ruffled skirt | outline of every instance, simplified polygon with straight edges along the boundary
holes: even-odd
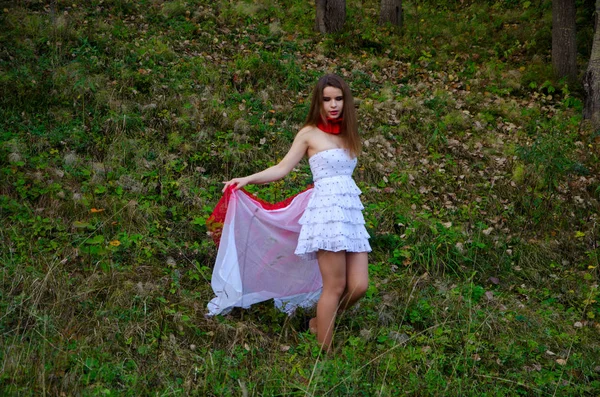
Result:
[[[369,235],[366,230],[362,211],[364,207],[359,198],[361,191],[350,176],[341,175],[321,179],[315,182],[314,191],[299,222],[302,225],[295,254],[308,260],[315,259],[318,250],[356,252],[370,252]]]

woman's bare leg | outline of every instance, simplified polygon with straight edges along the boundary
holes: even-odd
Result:
[[[365,251],[360,253],[346,253],[346,287],[343,295],[342,296],[339,311],[346,310],[352,306],[365,295],[368,288],[369,277],[368,274],[368,255]]]
[[[311,333],[316,335],[317,333],[317,328],[316,317],[314,317],[309,320],[309,330]]]
[[[323,288],[322,293],[317,305],[317,337],[322,349],[328,352],[331,350],[335,319],[340,303],[342,297],[346,288],[346,255],[345,251],[335,252],[320,250],[317,254],[318,262],[323,282]]]

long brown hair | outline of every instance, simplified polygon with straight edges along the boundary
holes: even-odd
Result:
[[[357,156],[361,148],[361,142],[358,133],[357,119],[353,96],[347,83],[340,77],[334,74],[326,74],[319,79],[313,90],[310,109],[304,126],[316,126],[322,120],[326,121],[326,115],[324,114],[323,99],[323,90],[329,86],[340,89],[343,94],[343,104],[341,116],[342,118],[340,137],[342,138],[345,148],[349,150],[353,156]]]

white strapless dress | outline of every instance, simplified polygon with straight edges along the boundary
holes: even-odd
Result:
[[[308,259],[315,259],[317,250],[356,252],[370,252],[369,235],[364,227],[363,206],[358,195],[362,193],[352,178],[352,174],[357,164],[357,158],[351,158],[347,149],[338,148],[319,152],[312,156],[309,161],[314,183],[314,191],[299,222],[301,229],[295,254]]]

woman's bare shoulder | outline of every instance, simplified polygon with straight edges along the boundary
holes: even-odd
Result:
[[[304,142],[310,146],[311,142],[315,140],[315,138],[317,135],[317,127],[308,125],[301,128],[298,132],[296,136],[296,140],[300,140]]]
[[[297,134],[299,136],[305,136],[312,135],[317,129],[317,127],[315,126],[307,125],[302,128],[301,128]]]

